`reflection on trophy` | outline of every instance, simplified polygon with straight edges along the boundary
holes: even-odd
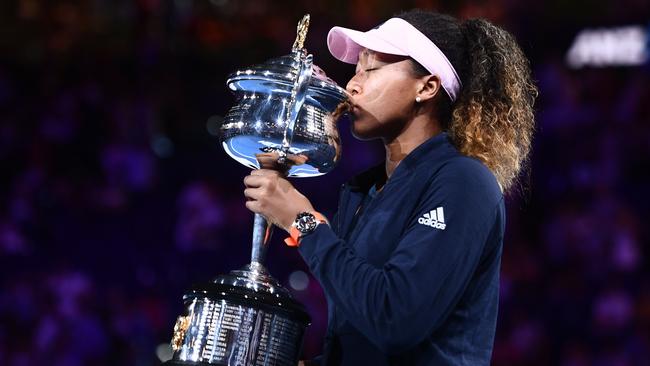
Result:
[[[327,173],[338,163],[341,153],[340,140],[336,124],[339,118],[347,109],[346,92],[325,76],[313,63],[313,56],[304,50],[304,42],[309,24],[309,14],[298,24],[298,34],[290,54],[229,75],[227,85],[238,100],[226,116],[220,131],[220,140],[225,151],[234,159],[251,168],[276,169],[290,177],[311,177]],[[173,358],[164,365],[297,365],[301,350],[303,335],[310,319],[303,306],[266,271],[264,263],[272,227],[263,216],[256,214],[254,221],[251,262],[243,268],[217,277],[210,283],[194,287],[184,295],[185,313],[177,318],[172,340]]]

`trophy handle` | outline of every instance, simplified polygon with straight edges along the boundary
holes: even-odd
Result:
[[[254,216],[254,222],[252,246],[251,259],[252,264],[256,263],[262,266],[265,260],[269,242],[273,229],[273,225],[267,221],[265,217],[256,213]]]
[[[305,101],[313,70],[313,55],[300,56],[303,55],[298,51],[297,56],[301,58],[301,61],[296,80],[295,80],[287,111],[286,120],[286,127],[282,144],[282,149],[280,152],[280,163],[282,164],[286,162],[286,155],[288,152],[292,141],[297,118],[300,111]]]

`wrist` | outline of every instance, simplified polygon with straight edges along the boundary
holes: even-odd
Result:
[[[308,212],[308,213],[317,212],[311,205],[307,205],[309,206],[303,206],[303,208],[300,208],[292,210],[292,215],[291,213],[289,217],[287,217],[285,222],[283,223],[282,224],[281,228],[287,232],[288,233],[289,233],[297,218],[301,213]]]
[[[304,211],[297,214],[295,219],[289,229],[289,237],[285,239],[285,243],[290,246],[298,246],[302,238],[315,230],[319,225],[324,224],[330,225],[327,218],[319,212],[313,210],[311,211]]]

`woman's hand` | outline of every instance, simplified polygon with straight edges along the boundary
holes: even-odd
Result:
[[[261,214],[269,221],[288,232],[298,213],[305,211],[314,211],[313,207],[308,199],[293,187],[293,185],[278,172],[274,170],[266,169],[252,170],[250,175],[244,177],[244,183],[247,188],[243,191],[247,199],[246,207],[253,212]]]

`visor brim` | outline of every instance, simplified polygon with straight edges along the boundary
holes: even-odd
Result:
[[[409,55],[405,51],[380,38],[372,33],[374,31],[362,32],[347,28],[339,27],[333,27],[328,34],[327,41],[329,51],[335,58],[346,63],[355,64],[358,62],[359,53],[365,48],[377,52],[395,55],[405,56]]]

